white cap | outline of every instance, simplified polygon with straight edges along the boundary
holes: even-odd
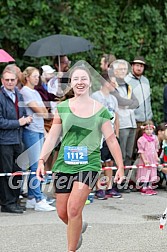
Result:
[[[45,73],[49,73],[50,74],[55,72],[55,71],[51,66],[47,65],[44,65],[41,67],[42,69]]]

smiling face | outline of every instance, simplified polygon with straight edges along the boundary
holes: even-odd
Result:
[[[78,96],[81,95],[88,93],[89,95],[89,87],[91,86],[90,77],[86,70],[81,69],[78,69],[74,70],[74,71],[71,76],[71,87],[73,88],[74,92],[74,94]]]

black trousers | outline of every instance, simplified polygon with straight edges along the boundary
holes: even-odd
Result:
[[[16,204],[19,198],[20,191],[22,183],[22,176],[20,175],[18,176],[6,176],[0,177],[0,195],[1,205],[3,206],[7,206],[12,204]],[[22,170],[17,164],[17,159],[19,155],[23,152],[23,145],[21,144],[17,144],[15,145],[0,145],[0,173],[12,173],[18,171],[22,171]]]

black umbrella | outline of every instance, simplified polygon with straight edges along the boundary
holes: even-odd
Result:
[[[87,40],[81,37],[79,37],[67,35],[57,34],[59,35],[53,35],[43,38],[32,43],[30,45],[27,49],[24,54],[24,56],[40,57],[49,56],[57,56],[70,54],[87,51],[92,49],[94,47],[93,46],[90,41]]]

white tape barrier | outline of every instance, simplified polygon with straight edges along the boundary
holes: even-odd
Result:
[[[124,169],[130,169],[145,168],[164,168],[166,167],[167,169],[167,163],[165,164],[156,164],[142,165],[138,165],[124,166]],[[20,172],[8,173],[0,173],[0,177],[9,176],[18,176],[22,175],[23,176],[32,174],[36,174],[36,172],[34,172],[28,171],[24,172],[18,171]],[[115,166],[111,166],[113,167],[104,167],[101,169],[102,171],[107,170],[117,170],[117,167]],[[46,171],[45,174],[52,174],[52,171]]]

